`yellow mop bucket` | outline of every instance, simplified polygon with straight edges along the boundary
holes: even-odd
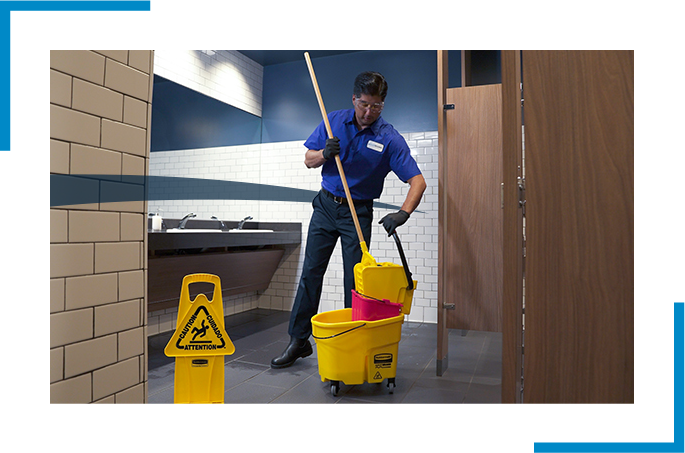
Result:
[[[412,275],[409,270],[402,246],[396,232],[394,232],[393,236],[397,245],[402,265],[386,262],[378,263],[368,251],[364,242],[360,243],[363,251],[361,262],[355,265],[354,270],[356,291],[365,296],[380,299],[385,299],[395,303],[403,304],[402,314],[410,314],[413,295],[417,282],[412,279]]]
[[[175,358],[174,403],[224,403],[224,355],[230,355],[235,352],[235,348],[224,328],[222,296],[219,277],[211,274],[193,274],[183,277],[178,313],[177,328],[165,348],[165,355]],[[213,297],[211,301],[203,294],[199,294],[191,302],[189,294],[189,283],[203,282],[214,284]]]
[[[387,379],[390,393],[394,390],[397,365],[398,344],[401,338],[401,327],[404,320],[404,314],[376,321],[352,321],[352,309],[347,308],[320,313],[312,317],[312,335],[316,341],[319,371],[322,382],[331,381],[331,393],[337,396],[340,381],[350,386],[366,382],[377,383]]]

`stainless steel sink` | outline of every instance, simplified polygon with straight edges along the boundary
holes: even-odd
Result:
[[[196,229],[190,228],[182,229],[175,228],[171,229],[167,229],[166,232],[169,233],[227,233],[271,233],[275,230],[267,229],[242,229],[240,230],[236,229],[225,231],[227,230],[211,229]]]

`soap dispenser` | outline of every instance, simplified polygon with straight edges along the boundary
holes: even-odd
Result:
[[[159,209],[158,211],[152,218],[152,230],[155,231],[161,231],[162,229],[162,218],[159,213]]]

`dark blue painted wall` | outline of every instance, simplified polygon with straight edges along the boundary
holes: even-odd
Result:
[[[303,56],[301,61],[269,65],[264,67],[262,119],[253,115],[158,76],[154,78],[151,136],[151,151],[174,150],[300,140],[305,140],[322,119],[310,76]],[[361,72],[371,70],[380,72],[386,77],[389,87],[383,117],[402,133],[437,130],[437,52],[433,50],[416,51],[366,51],[316,58],[312,61],[327,112],[351,107],[354,77]],[[499,51],[472,51],[472,81],[474,85],[500,82]],[[449,87],[461,86],[460,51],[449,51]]]
[[[183,86],[155,75],[153,91],[151,135],[151,151],[177,150],[260,143],[261,135],[261,118]]]
[[[436,51],[427,51],[367,51],[313,59],[312,63],[327,113],[339,109],[351,108],[354,77],[366,70],[378,71],[385,76],[389,86],[382,117],[401,132],[437,130],[437,84]],[[322,117],[304,57],[301,61],[272,65],[264,68],[263,115],[262,142],[274,142],[306,139],[321,121]]]

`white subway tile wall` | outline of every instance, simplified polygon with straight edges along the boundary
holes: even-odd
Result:
[[[141,202],[97,203],[52,208],[50,212],[50,403],[144,403],[146,399],[147,373],[146,308],[146,204]],[[51,51],[50,60],[51,156],[50,171],[54,174],[97,174],[120,175],[124,174],[145,175],[149,156],[149,115],[152,96],[152,51],[142,50],[80,51]]]
[[[264,184],[317,191],[320,187],[320,169],[307,169],[304,164],[304,141],[286,142],[175,151],[153,152],[150,161],[150,176],[189,177]],[[268,289],[262,293],[252,293],[224,299],[226,315],[257,307],[280,310],[291,310],[300,276],[312,207],[309,203],[230,200],[213,200],[149,201],[150,212],[160,208],[164,217],[179,218],[190,212],[196,213],[198,218],[209,219],[212,215],[224,220],[239,220],[251,214],[258,222],[302,222],[302,245],[287,249]],[[427,187],[419,208],[398,231],[412,275],[418,283],[408,321],[437,323],[438,247],[438,136],[436,131],[403,134],[427,182]],[[320,312],[343,308],[343,273],[341,252],[339,244],[334,252],[325,277],[320,307]],[[370,252],[378,262],[401,263],[395,243],[376,222],[392,210],[375,208]],[[409,188],[391,172],[387,178],[380,202],[401,206]],[[163,312],[151,312],[148,321],[150,334],[173,329],[175,325],[175,308]]]
[[[257,63],[236,51],[226,50],[203,51],[199,50],[155,50],[154,61],[155,74],[260,117],[262,112],[263,67]]]

